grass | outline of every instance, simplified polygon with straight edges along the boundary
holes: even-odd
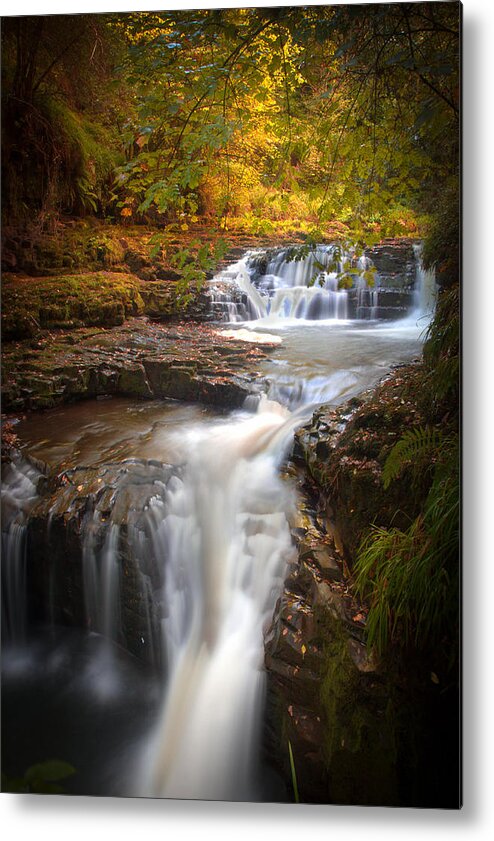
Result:
[[[288,740],[288,747],[290,764],[292,783],[294,795],[294,799],[296,803],[300,803],[296,771],[295,766],[292,748],[290,740]]]
[[[420,513],[406,530],[374,526],[362,541],[358,551],[355,566],[356,593],[369,602],[367,625],[368,643],[382,655],[393,642],[406,647],[411,643],[420,648],[437,645],[443,637],[453,631],[458,620],[459,486],[459,468],[458,435],[451,435],[447,440],[439,439],[433,459],[435,464],[432,483]],[[386,476],[398,475],[396,465],[401,455],[404,460],[407,450],[401,446],[405,440],[405,435],[395,446],[388,457],[394,464],[394,472],[383,470]],[[431,440],[429,436],[422,436],[423,446],[431,448]],[[414,440],[415,454],[417,450],[417,435]]]

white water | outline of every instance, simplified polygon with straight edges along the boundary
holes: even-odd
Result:
[[[356,258],[344,253],[337,262],[333,246],[319,246],[302,258],[288,261],[286,257],[287,249],[281,250],[266,264],[263,275],[258,275],[256,259],[260,253],[250,252],[241,260],[213,279],[210,285],[210,291],[213,302],[223,309],[223,317],[232,322],[267,319],[274,324],[290,319],[301,319],[306,321],[329,320],[347,320],[349,316],[349,294],[347,290],[338,288],[338,273],[349,267],[357,273],[354,277],[357,310],[371,306],[375,293],[369,289],[363,277],[363,272],[370,267],[370,261],[364,256]],[[232,283],[244,294],[242,302],[236,304],[221,283],[225,281]]]
[[[424,269],[421,262],[422,245],[415,245],[414,250],[416,261],[416,282],[414,296],[414,300],[413,315],[422,320],[429,322],[433,315],[435,308],[437,296],[437,287],[434,269]]]
[[[288,264],[287,275],[277,263],[269,266],[266,289],[256,289],[242,264],[229,270],[247,301],[243,308],[248,317],[239,327],[275,335],[280,343],[260,371],[270,381],[269,399],[262,398],[255,414],[237,413],[227,419],[181,420],[178,427],[155,439],[156,452],[146,452],[151,458],[184,463],[184,471],[158,488],[148,507],[146,539],[128,511],[127,530],[129,543],[137,555],[150,546],[162,569],[162,643],[165,656],[163,699],[157,721],[135,755],[125,763],[131,774],[122,773],[124,791],[141,796],[253,801],[263,797],[259,784],[259,747],[264,698],[263,633],[269,623],[293,549],[287,516],[296,503],[294,486],[280,477],[279,466],[293,439],[293,429],[311,415],[312,405],[327,401],[337,404],[367,388],[388,372],[392,364],[408,361],[420,353],[423,309],[418,295],[408,317],[398,322],[368,323],[347,319],[347,292],[335,289],[335,277],[326,276],[324,289],[306,287],[307,267],[298,262]],[[84,526],[84,580],[86,611],[92,628],[114,640],[119,639],[120,606],[119,530],[111,521],[101,542],[102,523],[89,517]],[[35,492],[34,482],[15,496],[16,476],[6,496],[21,524]],[[22,601],[25,586],[22,562],[16,561],[7,597],[20,606],[15,612],[24,623]],[[95,661],[92,678],[99,685],[111,680],[115,664],[106,656]],[[223,292],[231,321],[239,322],[239,307]],[[14,553],[21,561],[23,549]]]
[[[91,514],[83,527],[82,556],[84,590],[87,628],[102,633],[108,641],[118,641],[120,622],[119,618],[120,606],[119,598],[120,586],[120,570],[118,560],[119,527],[112,522],[108,527],[103,545],[99,551],[97,545],[102,526],[99,517]]]
[[[197,428],[188,434],[188,466],[182,482],[178,480],[170,495],[160,528],[168,553],[164,586],[167,615],[163,625],[169,672],[162,717],[146,748],[141,767],[142,794],[178,798],[258,800],[255,775],[263,696],[263,626],[269,622],[292,548],[286,514],[295,504],[294,491],[278,477],[279,462],[291,444],[294,428],[310,417],[312,405],[329,400],[335,404],[363,390],[389,370],[390,361],[406,361],[421,349],[417,321],[375,326],[343,320],[311,320],[313,302],[320,316],[325,305],[340,313],[334,299],[341,295],[326,278],[326,290],[303,286],[309,268],[301,262],[289,264],[282,286],[270,297],[260,294],[242,264],[233,268],[237,284],[249,298],[249,313],[256,314],[238,330],[242,338],[246,328],[269,331],[283,343],[280,351],[262,370],[271,381],[270,400],[262,399],[256,415],[207,430]],[[282,403],[296,411],[290,415]]]
[[[41,473],[28,462],[20,459],[7,465],[2,480],[1,511],[2,515],[2,639],[18,644],[24,642],[26,635],[27,613],[26,594],[26,525],[28,514],[37,497],[37,484]]]
[[[269,622],[292,548],[286,513],[294,505],[293,490],[279,478],[278,463],[291,442],[296,421],[277,405],[267,404],[254,416],[220,425],[206,432],[198,428],[188,433],[190,458],[183,481],[177,479],[169,494],[167,511],[161,523],[162,535],[169,552],[164,585],[167,613],[163,626],[169,673],[163,712],[157,731],[153,733],[142,763],[140,794],[164,797],[240,800],[259,799],[255,774],[263,692],[263,626]]]

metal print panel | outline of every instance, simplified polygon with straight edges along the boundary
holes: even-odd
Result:
[[[454,809],[460,808],[459,287],[460,4],[450,1],[9,16],[2,19],[2,671],[2,790],[22,793]]]

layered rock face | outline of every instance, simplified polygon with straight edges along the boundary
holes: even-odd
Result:
[[[279,769],[287,781],[291,778],[288,745],[292,751],[301,802],[376,805],[382,803],[399,804],[394,723],[389,716],[389,687],[385,676],[365,647],[364,634],[366,609],[353,598],[342,550],[321,505],[317,487],[311,482],[301,478],[301,512],[291,525],[298,558],[290,569],[265,642],[265,663],[269,678],[268,701],[268,723],[265,740],[266,760],[278,757]]]
[[[255,367],[273,349],[268,345],[257,348],[231,338],[220,337],[217,332],[205,325],[187,322],[167,328],[140,318],[131,318],[122,326],[111,330],[83,328],[66,333],[49,335],[33,343],[28,341],[11,343],[4,348],[2,394],[3,412],[12,412],[52,408],[68,401],[105,395],[123,395],[140,399],[169,398],[198,402],[233,409],[241,406],[248,395],[263,390],[263,383]]]
[[[374,289],[355,291],[350,291],[350,317],[364,318],[376,318],[382,320],[393,320],[404,317],[410,310],[413,304],[416,281],[417,259],[414,249],[414,241],[409,239],[400,239],[396,240],[387,240],[365,251],[365,255],[371,260],[377,271],[378,281]]]
[[[291,471],[300,477],[300,515],[291,525],[298,558],[289,571],[265,644],[265,663],[269,678],[268,719],[265,740],[267,760],[274,756],[290,788],[289,744],[292,751],[301,801],[361,805],[388,805],[457,808],[458,760],[455,739],[458,735],[458,691],[436,676],[434,660],[410,646],[405,652],[394,649],[381,659],[367,649],[365,632],[368,607],[354,599],[352,563],[361,539],[372,523],[387,527],[407,528],[417,511],[417,488],[413,488],[407,471],[383,493],[382,466],[402,430],[424,422],[417,401],[418,366],[407,366],[392,373],[375,389],[337,409],[322,405],[314,414],[311,422],[296,432]],[[444,652],[434,652],[439,661]]]
[[[121,463],[71,469],[46,478],[42,493],[30,513],[27,528],[27,576],[32,615],[41,621],[82,627],[105,635],[144,661],[157,667],[161,665],[161,617],[164,556],[160,556],[153,511],[163,507],[169,480],[180,473],[179,469],[148,460],[131,459]]]

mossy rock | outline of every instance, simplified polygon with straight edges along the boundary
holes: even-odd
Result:
[[[125,255],[125,248],[120,240],[107,234],[93,235],[88,240],[86,246],[86,253],[91,260],[105,268],[111,268],[123,262]]]
[[[324,628],[324,664],[321,677],[320,700],[326,726],[323,753],[328,782],[330,802],[342,804],[375,805],[399,805],[399,796],[397,784],[398,738],[395,711],[390,700],[390,688],[375,671],[360,671],[350,653],[349,640],[340,621],[327,612],[322,615],[319,611],[319,620]]]
[[[153,394],[148,383],[145,370],[142,365],[137,365],[133,367],[128,367],[122,370],[118,378],[118,393],[140,398],[151,398]]]
[[[120,273],[99,272],[74,275],[65,275],[41,278],[5,276],[2,286],[2,330],[4,341],[35,337],[40,329],[64,328],[69,329],[79,326],[115,326],[123,324],[126,318],[143,313],[144,303],[140,294],[140,281],[132,275]]]

